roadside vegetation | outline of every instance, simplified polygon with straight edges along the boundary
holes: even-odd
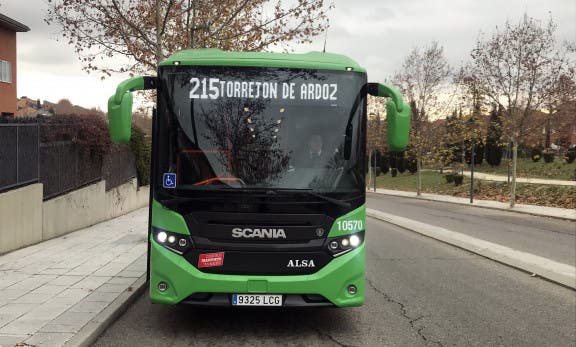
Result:
[[[557,158],[551,163],[545,163],[543,160],[536,162],[528,158],[524,159],[518,159],[517,168],[517,177],[550,179],[557,180],[573,180],[576,173],[576,163],[568,164],[561,158]],[[505,176],[507,176],[508,168],[504,160],[500,166],[491,166],[487,164],[483,164],[475,167],[475,171],[490,174]]]
[[[568,208],[576,209],[576,187],[568,186],[541,185],[533,184],[524,184],[518,183],[516,194],[517,202],[521,204],[527,204],[553,207]],[[422,181],[421,188],[422,192],[427,193],[465,197],[469,197],[470,189],[470,178],[464,177],[462,184],[456,185],[452,182],[448,183],[444,175],[434,171],[422,171],[421,176]],[[474,189],[474,198],[481,200],[491,200],[503,202],[509,202],[510,196],[510,184],[503,182],[498,182],[475,180]],[[377,177],[377,188],[406,191],[412,191],[416,192],[416,182],[417,176],[406,172],[393,177],[390,175],[381,175]]]

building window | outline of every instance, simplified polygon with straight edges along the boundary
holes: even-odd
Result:
[[[8,61],[0,60],[0,82],[12,83],[12,74],[11,63]]]

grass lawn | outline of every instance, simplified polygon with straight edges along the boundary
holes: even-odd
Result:
[[[574,178],[576,167],[576,161],[571,164],[566,163],[563,159],[557,157],[553,163],[546,163],[542,160],[534,162],[530,159],[519,158],[517,165],[517,177],[538,178],[545,178],[563,180],[571,180]],[[505,176],[507,175],[507,169],[506,160],[502,160],[501,166],[492,167],[484,161],[482,165],[475,166],[475,171],[489,174],[493,174]],[[469,170],[468,166],[465,170]]]
[[[528,184],[517,184],[517,203],[566,208],[576,208],[576,187]],[[470,185],[470,181],[466,176],[462,185],[456,186],[452,183],[447,183],[443,175],[432,171],[424,171],[422,174],[422,191],[428,193],[457,196],[462,197],[469,197]],[[509,202],[510,185],[505,182],[496,182],[475,180],[475,198],[486,200],[494,200],[504,202]],[[377,188],[407,191],[416,191],[416,176],[408,173],[400,174],[396,177],[392,177],[390,173],[377,177]]]

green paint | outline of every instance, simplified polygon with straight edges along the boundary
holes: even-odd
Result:
[[[352,211],[336,219],[333,224],[327,237],[336,237],[350,234],[365,230],[366,214],[366,208],[364,203],[363,205]]]
[[[188,228],[184,219],[181,215],[175,212],[164,207],[158,202],[155,200],[153,200],[151,208],[152,208],[152,226],[160,229],[177,233],[185,234],[190,235]]]
[[[366,70],[353,60],[345,56],[331,53],[313,52],[302,54],[274,53],[268,52],[240,52],[224,51],[217,49],[191,49],[181,51],[174,54],[159,64],[160,66],[185,65],[218,66],[240,66],[263,67],[292,68],[331,70],[345,71],[350,68],[356,72],[366,72]]]
[[[403,151],[408,146],[409,138],[411,111],[410,106],[403,101],[400,92],[396,89],[394,87],[383,84],[378,84],[377,96],[390,98],[387,102],[386,106],[387,120],[387,140],[388,146],[391,151]]]
[[[144,89],[144,77],[135,77],[124,81],[119,84],[114,95],[108,99],[108,112],[110,136],[115,143],[124,144],[128,143],[130,141],[133,97],[131,93],[132,91]]]
[[[233,275],[211,274],[201,272],[189,263],[182,257],[168,250],[151,240],[151,261],[150,296],[153,303],[176,304],[192,294],[198,292],[227,293],[259,293],[282,294],[321,294],[338,307],[359,306],[364,303],[365,293],[365,244],[361,245],[358,249],[334,259],[327,265],[316,273],[308,275],[287,276]],[[356,295],[347,294],[346,287],[351,284],[357,285],[358,291]],[[159,292],[156,287],[160,281],[168,282],[168,289],[164,292]]]

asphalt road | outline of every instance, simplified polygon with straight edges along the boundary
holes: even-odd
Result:
[[[367,206],[373,209],[466,234],[470,236],[550,259],[565,264],[576,266],[576,222],[567,220],[534,216],[512,212],[482,208],[472,206],[447,203],[369,193],[367,197]]]
[[[284,310],[253,309],[249,310],[215,309],[154,305],[150,303],[146,293],[95,342],[96,346],[371,346],[576,346],[576,292],[462,250],[370,218],[367,222],[367,302],[362,308],[330,309]]]

